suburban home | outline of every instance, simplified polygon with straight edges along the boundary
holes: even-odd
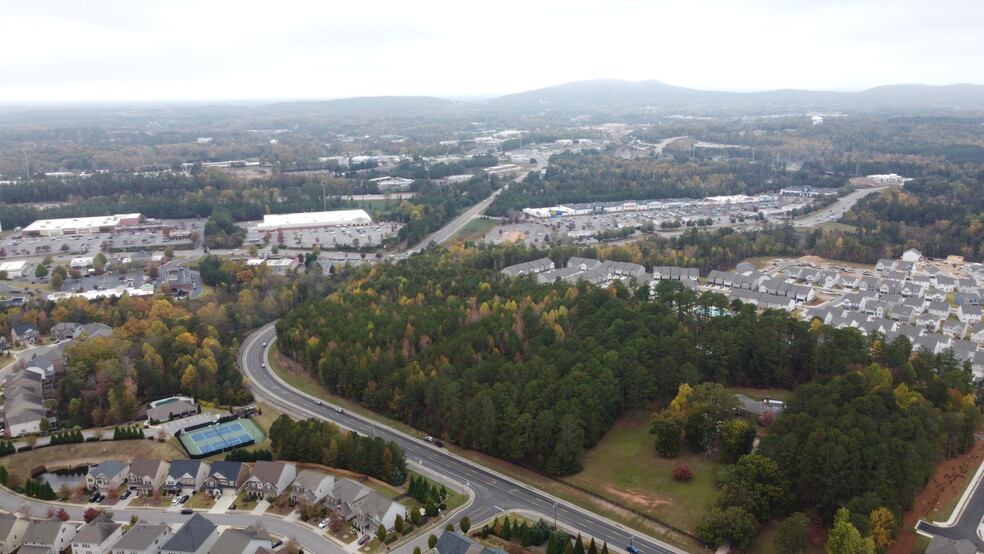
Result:
[[[597,269],[603,263],[599,260],[580,257],[571,257],[568,261],[566,267],[569,268],[575,268],[581,271],[587,271]]]
[[[915,309],[903,305],[895,307],[891,310],[890,319],[901,324],[908,324],[915,316]]]
[[[81,330],[82,324],[75,322],[62,322],[52,326],[50,333],[53,339],[57,341],[73,339],[76,338],[76,334]]]
[[[76,338],[84,338],[109,337],[112,333],[112,329],[110,326],[100,323],[89,323],[83,325],[80,331],[77,333]]]
[[[878,288],[879,280],[875,277],[870,276],[864,277],[859,281],[858,287],[860,291],[876,291]]]
[[[945,301],[947,293],[941,289],[936,288],[928,290],[924,293],[923,297],[926,302],[937,301]]]
[[[785,410],[785,403],[767,398],[761,401],[754,400],[742,394],[735,394],[736,397],[742,405],[739,409],[756,416],[761,419],[766,412],[770,412],[774,417],[778,417]]]
[[[940,318],[945,318],[949,316],[951,305],[944,301],[930,301],[927,307],[928,313],[929,313]]]
[[[917,317],[915,324],[921,328],[928,332],[935,332],[939,330],[941,323],[940,317],[930,313],[926,313]]]
[[[954,302],[959,305],[981,305],[981,297],[979,293],[975,291],[976,292],[957,292],[955,295]]]
[[[839,274],[835,272],[831,271],[825,271],[820,273],[819,280],[817,281],[819,285],[825,288],[831,288],[840,284],[841,282],[841,278]]]
[[[117,523],[101,513],[91,521],[80,528],[71,541],[72,554],[109,554],[114,544],[123,537],[122,524]]]
[[[192,494],[201,489],[208,474],[209,470],[209,464],[199,460],[175,460],[171,462],[170,467],[164,482],[164,491],[169,494],[179,495],[185,493]]]
[[[755,271],[754,265],[748,262],[741,262],[736,265],[735,270],[736,274],[746,274]]]
[[[486,547],[465,536],[453,531],[445,531],[436,542],[433,548],[424,552],[431,554],[505,554],[504,550]]]
[[[903,260],[896,263],[893,271],[902,272],[907,276],[911,275],[915,268],[915,262]]]
[[[321,472],[308,469],[303,469],[297,475],[291,486],[291,491],[290,496],[292,501],[305,500],[313,504],[319,502],[329,494],[334,486],[334,477]]]
[[[840,274],[840,283],[842,287],[847,288],[857,288],[860,282],[861,277],[857,275],[849,274]]]
[[[946,319],[941,326],[942,333],[952,337],[961,338],[966,334],[967,328],[967,323],[957,320]]]
[[[55,517],[47,520],[31,520],[25,532],[23,542],[18,554],[58,554],[70,547],[76,532],[76,527]]]
[[[982,322],[982,311],[981,306],[968,305],[960,305],[957,310],[957,316],[960,321],[967,323]]]
[[[22,544],[27,528],[29,524],[28,520],[20,518],[14,514],[9,513],[0,515],[0,554],[9,554],[16,550]]]
[[[941,276],[937,276],[937,283],[936,288],[944,292],[953,292],[956,288],[956,280],[952,277],[940,275]]]
[[[86,476],[86,487],[90,490],[97,490],[101,493],[106,493],[112,490],[118,489],[126,480],[129,474],[129,464],[125,462],[109,461],[104,461],[97,465],[90,468]]]
[[[886,273],[890,271],[894,268],[895,262],[889,259],[879,259],[876,263],[875,268],[876,272],[881,273]]]
[[[406,507],[374,490],[350,479],[342,478],[337,480],[329,496],[327,503],[339,509],[344,518],[362,532],[373,533],[381,526],[387,529],[392,528],[395,522],[396,516],[407,517]]]
[[[696,268],[685,268],[674,266],[654,266],[653,271],[653,280],[660,280],[691,281],[695,282],[699,280],[699,270]]]
[[[22,324],[13,326],[11,330],[12,345],[16,346],[24,344],[33,344],[41,338],[37,327],[33,324]]]
[[[976,293],[978,290],[978,286],[976,280],[971,278],[960,278],[957,283],[957,291],[964,293]]]
[[[251,495],[263,497],[271,496],[277,497],[284,493],[296,476],[296,465],[289,463],[265,461],[256,461],[253,467],[252,475],[247,479],[244,490]]]
[[[970,339],[978,343],[984,342],[984,323],[971,323],[969,325],[968,334],[970,335]]]
[[[508,276],[520,277],[526,275],[533,275],[555,269],[555,265],[553,261],[548,258],[542,258],[530,262],[526,262],[506,267],[501,270],[502,273]]]
[[[174,419],[198,413],[198,407],[196,404],[182,400],[170,402],[156,406],[147,410],[147,414],[149,422],[165,422]]]
[[[16,437],[39,433],[41,428],[41,421],[47,418],[44,403],[42,377],[37,372],[23,371],[8,378],[4,390],[5,403],[3,407],[4,417],[4,432],[6,437]]]
[[[172,536],[171,527],[164,523],[153,524],[142,521],[138,521],[113,547],[112,554],[159,554],[163,546]]]
[[[972,371],[975,379],[980,380],[984,379],[984,351],[977,351],[974,355],[972,362]]]
[[[922,255],[920,251],[916,249],[909,249],[902,253],[901,260],[908,262],[917,262],[922,259]]]
[[[161,550],[161,554],[205,554],[215,544],[219,537],[218,527],[199,513],[194,513],[170,538]]]
[[[220,496],[225,492],[230,492],[234,494],[244,485],[250,474],[248,464],[242,462],[226,461],[216,461],[211,464],[209,473],[204,482],[203,488],[205,492],[214,497]]]
[[[264,529],[254,525],[244,529],[232,528],[226,529],[210,549],[208,554],[255,554],[261,548],[268,548],[272,546],[272,540],[270,534]]]
[[[170,463],[162,460],[145,458],[137,458],[131,462],[127,480],[129,488],[136,490],[138,494],[146,496],[152,495],[154,491],[163,486],[170,467]]]

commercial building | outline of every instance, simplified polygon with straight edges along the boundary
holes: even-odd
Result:
[[[285,230],[315,229],[329,227],[344,227],[367,226],[372,223],[371,217],[364,209],[351,210],[284,214],[265,215],[263,222],[257,225],[257,230],[261,232],[271,232]]]
[[[23,234],[29,236],[55,236],[112,232],[122,227],[136,225],[141,222],[143,216],[139,213],[132,213],[97,217],[76,218],[37,220],[22,230]]]

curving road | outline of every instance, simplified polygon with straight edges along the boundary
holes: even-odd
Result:
[[[316,399],[289,386],[264,366],[269,346],[276,338],[274,322],[261,328],[246,338],[240,350],[239,363],[256,397],[293,416],[303,418],[313,417],[334,422],[344,428],[397,443],[405,450],[408,462],[415,470],[429,473],[455,490],[470,489],[474,500],[455,517],[468,516],[475,526],[502,511],[518,511],[532,513],[552,522],[555,514],[558,525],[608,543],[610,548],[621,551],[630,541],[644,552],[652,552],[680,554],[684,551],[654,538],[645,536],[607,519],[428,443],[420,439],[348,412],[338,413],[333,405],[314,403]],[[409,548],[413,545],[405,545],[400,548]]]

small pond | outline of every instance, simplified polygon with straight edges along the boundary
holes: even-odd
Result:
[[[42,482],[46,482],[50,484],[53,490],[57,493],[62,486],[66,484],[69,489],[75,489],[80,483],[84,483],[87,472],[88,474],[89,466],[79,466],[72,469],[62,469],[54,471],[41,472],[33,476],[33,478]]]

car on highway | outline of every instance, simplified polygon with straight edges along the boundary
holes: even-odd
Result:
[[[330,518],[324,518],[318,525],[319,528],[326,528],[330,523]]]
[[[344,413],[344,409],[341,407],[337,407],[336,406],[335,411],[340,414]]]
[[[321,400],[317,400],[317,399],[313,402],[317,405],[321,405],[322,404]]]
[[[266,348],[267,347],[267,343],[265,342],[263,342],[262,345],[263,348]]]
[[[631,544],[626,546],[626,551],[630,552],[632,554],[637,554],[641,551],[638,548]]]
[[[261,368],[266,368],[266,366],[265,362],[261,362]]]
[[[184,515],[189,515],[194,513],[194,510],[190,508],[185,508],[181,510],[180,513]]]

